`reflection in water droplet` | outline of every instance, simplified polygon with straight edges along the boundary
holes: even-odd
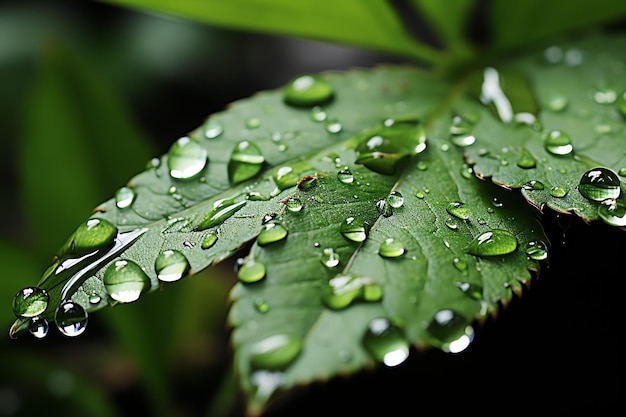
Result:
[[[257,342],[250,346],[250,364],[252,369],[275,370],[285,369],[298,355],[302,349],[302,339],[293,335],[280,333],[270,336]]]
[[[230,183],[235,184],[244,181],[253,177],[261,170],[265,160],[260,149],[255,143],[248,141],[241,141],[236,145],[231,154],[228,164],[228,172]]]
[[[222,134],[224,130],[223,127],[218,121],[211,119],[206,123],[205,128],[205,137],[208,139],[212,139],[216,138]]]
[[[60,259],[64,259],[69,256],[78,257],[92,252],[110,247],[114,243],[117,232],[117,228],[106,219],[92,218],[81,224],[70,237],[57,255]]]
[[[155,271],[159,280],[163,282],[173,282],[179,280],[187,274],[190,268],[190,264],[185,256],[182,252],[175,250],[165,250],[158,255],[155,261]]]
[[[459,353],[466,349],[472,341],[474,336],[474,331],[472,327],[464,317],[455,311],[450,309],[442,309],[437,312],[427,327],[429,334],[436,339],[441,349],[446,352],[453,353]]]
[[[295,197],[290,197],[286,202],[286,207],[288,211],[293,212],[297,212],[301,211],[303,206],[301,201],[299,198]]]
[[[387,258],[396,258],[403,255],[405,253],[405,249],[401,241],[397,240],[393,238],[387,238],[381,244],[378,252],[380,256]]]
[[[573,146],[571,141],[571,137],[566,133],[560,130],[554,130],[549,132],[544,135],[544,146],[547,151],[552,154],[560,156],[569,155],[573,150]]]
[[[453,264],[456,269],[462,272],[468,271],[467,270],[467,268],[468,266],[466,262],[457,257],[456,257],[454,258],[453,259]]]
[[[521,153],[517,161],[517,166],[524,169],[530,169],[535,168],[536,164],[536,161],[532,155],[527,149],[523,148]]]
[[[67,300],[58,307],[55,313],[55,320],[58,330],[64,335],[70,337],[78,336],[85,331],[88,319],[87,312],[78,304]]]
[[[240,267],[237,272],[237,276],[240,281],[244,283],[254,283],[260,281],[265,278],[266,272],[266,267],[263,263],[252,258],[248,258]]]
[[[186,136],[177,140],[170,148],[168,152],[168,159],[167,161],[170,175],[172,178],[185,180],[196,177],[205,167],[208,161],[208,155],[206,150],[197,142]]]
[[[547,259],[548,253],[547,247],[545,243],[541,241],[530,241],[527,245],[525,252],[529,259],[539,261]]]
[[[607,200],[606,199],[604,203],[599,205],[598,210],[598,216],[606,223],[612,226],[622,227],[626,226],[626,206],[622,201]]]
[[[118,260],[109,265],[105,271],[103,278],[103,282],[108,293],[112,299],[122,303],[128,303],[136,301],[140,297],[142,293],[150,288],[150,279],[138,264],[129,260]]]
[[[446,208],[446,211],[450,214],[460,219],[465,220],[469,218],[469,207],[465,203],[459,202],[450,202]]]
[[[47,320],[41,317],[33,317],[30,321],[28,329],[29,331],[35,338],[40,339],[44,338],[48,334],[49,330],[49,324]]]
[[[318,106],[314,106],[311,110],[310,115],[311,120],[315,122],[321,122],[327,120],[328,116],[328,115],[322,108]]]
[[[338,266],[340,261],[339,257],[334,251],[332,248],[325,248],[323,251],[322,257],[321,259],[323,264],[327,267],[332,268]]]
[[[361,218],[357,217],[348,217],[342,224],[340,228],[341,233],[345,238],[354,242],[363,242],[367,237],[367,231],[364,222]]]
[[[386,318],[375,318],[368,323],[367,329],[363,336],[362,342],[364,347],[374,359],[390,367],[397,366],[406,360],[409,355],[409,346],[401,329],[395,326]]]
[[[319,76],[313,75],[301,75],[291,80],[284,89],[284,101],[289,105],[306,107],[320,105],[328,102],[334,97],[334,89],[329,83]]]
[[[477,116],[470,114],[454,115],[450,128],[451,140],[453,144],[460,147],[464,147],[472,145],[476,139],[473,133],[473,130],[477,121]]]
[[[404,204],[404,199],[402,194],[398,191],[392,191],[387,198],[387,201],[389,205],[393,208],[399,208],[403,206]]]
[[[340,182],[346,184],[352,184],[354,181],[354,177],[351,171],[346,167],[347,168],[342,169],[337,173],[337,177]]]
[[[567,190],[562,187],[558,186],[552,186],[550,190],[550,195],[557,198],[562,198],[566,196],[567,192]]]
[[[102,298],[99,293],[95,290],[93,290],[89,293],[88,297],[89,303],[93,305],[96,305],[100,303],[102,299]]]
[[[222,223],[229,218],[246,205],[247,201],[243,200],[235,203],[233,199],[223,199],[215,202],[212,209],[204,215],[199,223],[194,227],[196,231],[204,230]]]
[[[136,195],[135,191],[131,188],[127,187],[123,187],[118,189],[115,195],[115,199],[116,205],[119,209],[124,209],[130,207],[133,203],[135,199]]]
[[[383,289],[375,280],[365,277],[356,277],[348,275],[339,275],[329,280],[323,291],[322,300],[327,307],[336,310],[346,308],[354,302],[358,300],[373,302],[381,300],[383,295]]]
[[[525,190],[542,190],[545,188],[543,183],[539,181],[535,180],[531,180],[523,184],[522,188]]]
[[[470,254],[483,257],[488,256],[495,256],[507,254],[513,252],[517,247],[517,240],[513,234],[505,230],[499,229],[494,229],[482,233],[471,241],[466,251]]]
[[[617,199],[620,195],[621,192],[620,187],[621,182],[617,174],[609,169],[601,167],[597,167],[587,171],[583,174],[579,182],[578,189],[583,196],[594,201],[602,201],[608,199]]]
[[[212,247],[217,241],[219,236],[215,233],[209,233],[203,237],[201,244],[201,248],[204,249],[208,249]]]
[[[46,290],[36,287],[26,287],[19,291],[18,291],[13,300],[13,311],[16,317],[34,317],[40,315],[47,309],[49,301],[49,296]]]
[[[265,246],[282,240],[286,238],[288,233],[285,227],[280,224],[271,222],[264,225],[264,227],[259,234],[256,241],[259,246]]]

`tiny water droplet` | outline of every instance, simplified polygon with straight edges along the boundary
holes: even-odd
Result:
[[[403,255],[405,253],[405,249],[401,241],[393,238],[387,238],[381,244],[378,252],[380,256],[387,258],[396,258]]]
[[[454,258],[453,259],[453,264],[456,269],[462,272],[468,271],[467,270],[467,268],[468,266],[466,262],[457,257],[456,257]]]
[[[31,334],[36,338],[39,339],[46,337],[49,331],[49,325],[48,321],[44,318],[40,317],[33,317],[30,321],[28,329]]]
[[[536,161],[532,155],[527,149],[523,148],[521,153],[517,161],[517,166],[524,169],[531,169],[536,167]]]
[[[461,176],[466,179],[471,179],[474,173],[473,168],[467,164],[464,163],[461,168],[460,171]]]
[[[322,300],[327,307],[336,310],[346,308],[354,302],[358,300],[373,302],[381,300],[383,295],[383,291],[381,286],[377,282],[370,278],[364,277],[357,277],[349,275],[339,275],[329,280],[323,291]]]
[[[218,239],[218,235],[215,233],[209,233],[203,237],[201,244],[201,248],[206,250],[210,248],[216,243]]]
[[[503,204],[497,197],[493,197],[491,201],[492,206],[496,208],[500,208],[503,207]]]
[[[573,146],[571,141],[571,137],[566,133],[560,130],[554,130],[549,132],[544,135],[544,146],[547,151],[552,154],[560,156],[569,155],[573,150]]]
[[[279,223],[270,222],[264,225],[264,227],[259,234],[256,241],[259,246],[265,246],[282,240],[286,238],[288,234],[287,229]]]
[[[194,230],[198,231],[207,229],[214,226],[221,224],[246,205],[247,201],[243,200],[235,203],[233,199],[223,199],[215,202],[212,209],[205,214]]]
[[[111,264],[106,269],[103,277],[103,281],[105,288],[112,299],[122,303],[129,303],[138,300],[142,293],[150,288],[150,279],[139,265],[132,261],[128,260],[117,260]]]
[[[341,132],[343,128],[342,124],[340,122],[337,118],[330,118],[326,120],[325,124],[325,128],[328,133],[336,134]]]
[[[545,243],[541,241],[530,241],[527,245],[525,252],[529,259],[538,261],[547,259],[548,253],[547,247]]]
[[[64,335],[70,337],[77,337],[85,331],[88,319],[88,316],[83,307],[76,303],[67,300],[58,307],[55,313],[55,320],[58,330]]]
[[[89,304],[96,305],[100,303],[102,299],[100,295],[96,290],[92,290],[89,294],[88,297]]]
[[[558,186],[552,186],[549,192],[551,196],[558,198],[562,198],[566,196],[567,192],[567,190],[562,187]]]
[[[328,115],[322,108],[318,106],[314,106],[311,110],[310,114],[309,114],[312,121],[317,122],[321,122],[327,120],[328,116]]]
[[[254,118],[250,118],[245,121],[244,126],[248,129],[255,129],[261,126],[261,120],[258,118],[252,117]]]
[[[228,164],[228,172],[230,183],[235,184],[244,181],[253,177],[260,171],[265,161],[260,149],[255,143],[248,141],[241,141],[236,145],[231,154]]]
[[[205,137],[208,139],[212,139],[216,138],[222,134],[224,130],[223,126],[216,120],[212,119],[209,119],[205,126]]]
[[[387,200],[388,204],[393,208],[399,208],[403,206],[404,204],[404,199],[402,194],[398,191],[392,191],[388,196],[386,200]]]
[[[587,171],[583,174],[579,182],[578,187],[579,192],[586,198],[596,201],[602,201],[608,199],[617,199],[620,195],[621,192],[620,187],[621,182],[616,173],[609,169],[601,167],[597,167]]]
[[[293,335],[280,333],[267,337],[257,342],[250,346],[250,364],[252,368],[256,370],[260,369],[269,370],[281,370],[288,366],[298,355],[302,349],[302,339]]]
[[[326,267],[333,268],[339,265],[340,261],[339,257],[334,251],[332,248],[326,248],[323,250],[322,259],[321,257],[322,262]]]
[[[301,200],[296,197],[292,197],[287,200],[285,204],[288,211],[293,212],[299,212],[301,211],[303,206]]]
[[[284,101],[289,105],[305,107],[320,105],[330,101],[334,95],[334,89],[329,83],[320,77],[315,75],[301,75],[291,80],[284,89]]]
[[[428,165],[423,161],[418,161],[416,168],[421,171],[426,171],[428,169]]]
[[[265,313],[269,311],[269,305],[265,299],[260,297],[259,297],[254,300],[254,306],[257,311],[261,313]]]
[[[552,97],[547,101],[546,106],[549,111],[554,112],[560,112],[564,110],[568,105],[568,101],[567,97],[559,95],[557,95]]]
[[[337,177],[340,182],[346,184],[352,184],[354,181],[354,177],[351,171],[346,167],[347,168],[342,169],[337,173]]]
[[[163,250],[157,257],[155,261],[155,271],[159,280],[163,282],[173,282],[178,280],[185,276],[189,272],[190,266],[189,262],[182,252],[175,250]]]
[[[522,188],[525,190],[543,190],[545,187],[543,183],[539,181],[535,180],[531,180],[523,184]]]
[[[449,309],[442,309],[435,313],[427,328],[428,333],[438,341],[441,349],[446,352],[453,353],[458,353],[466,349],[473,340],[474,332],[473,328],[469,325],[468,320],[456,311]]]
[[[618,96],[616,91],[608,88],[603,89],[599,89],[593,93],[593,99],[596,103],[601,104],[612,104],[616,101]]]
[[[452,218],[448,218],[445,223],[448,228],[452,230],[456,230],[458,229],[458,225]]]
[[[364,222],[361,218],[357,217],[348,217],[342,224],[340,228],[341,233],[345,238],[354,242],[363,242],[367,237],[367,231]]]
[[[469,218],[470,213],[469,208],[465,203],[459,202],[452,202],[447,205],[446,210],[448,213],[460,219],[465,220]]]
[[[454,116],[450,128],[451,140],[454,145],[461,147],[465,147],[474,144],[476,139],[473,133],[473,130],[477,120],[476,115],[465,114]]]
[[[115,195],[115,199],[116,205],[119,209],[124,209],[130,207],[133,203],[135,199],[136,195],[135,191],[131,188],[127,187],[123,187],[118,189]]]
[[[18,291],[13,300],[13,311],[16,317],[34,317],[40,315],[47,309],[49,301],[49,296],[46,290],[36,287],[26,287],[19,291]]]
[[[247,284],[258,282],[265,278],[266,272],[266,267],[263,263],[252,258],[248,258],[240,267],[237,272],[238,279],[242,282]]]
[[[177,140],[170,148],[168,152],[168,157],[167,161],[170,175],[172,178],[184,180],[190,179],[195,177],[203,171],[208,161],[208,153],[199,143],[186,136]]]
[[[370,321],[362,339],[363,346],[374,359],[390,367],[399,365],[407,359],[409,355],[409,345],[401,329],[395,326],[387,318],[375,318]]]
[[[466,282],[458,282],[454,284],[465,294],[471,298],[479,301],[483,300],[483,293],[484,289],[482,285]]]
[[[495,256],[507,254],[513,252],[517,247],[518,242],[514,235],[505,230],[499,229],[493,229],[482,233],[471,241],[467,249],[467,252],[473,255],[484,257],[489,256]]]

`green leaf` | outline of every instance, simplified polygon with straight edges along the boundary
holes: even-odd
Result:
[[[331,42],[404,56],[433,63],[439,60],[439,54],[430,47],[419,43],[402,28],[393,9],[387,2],[379,1],[367,2],[356,0],[344,0],[340,2],[329,0],[305,1],[273,0],[232,0],[228,1],[210,0],[149,1],[143,0],[105,0],[105,1],[145,11],[164,13],[231,29],[243,30]]]

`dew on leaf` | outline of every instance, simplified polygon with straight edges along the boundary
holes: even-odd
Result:
[[[250,346],[250,364],[252,368],[256,370],[260,369],[267,370],[280,370],[286,368],[298,355],[302,349],[302,340],[297,336],[281,333],[266,337]]]
[[[493,197],[491,201],[491,205],[496,208],[500,208],[503,207],[503,203],[497,197]]]
[[[46,290],[36,287],[27,287],[17,292],[13,300],[13,306],[12,304],[13,311],[16,317],[34,317],[40,315],[47,309],[49,301],[49,296]]]
[[[301,75],[291,80],[284,89],[284,101],[291,106],[310,107],[321,105],[330,101],[334,96],[334,89],[329,83],[320,77],[315,75]]]
[[[531,241],[527,244],[525,252],[529,259],[539,261],[547,259],[548,255],[548,251],[545,243],[541,241]]]
[[[291,212],[297,212],[301,211],[303,206],[301,200],[297,197],[290,197],[285,203],[287,210]]]
[[[367,237],[367,232],[364,221],[359,217],[348,217],[342,224],[340,228],[341,234],[347,239],[354,242],[363,242]]]
[[[393,325],[387,318],[375,318],[370,321],[362,339],[363,346],[374,359],[389,367],[397,366],[406,360],[409,355],[409,345],[402,330],[398,327]]]
[[[596,103],[601,104],[610,104],[614,103],[618,98],[617,92],[609,88],[606,88],[597,90],[593,93],[593,99]]]
[[[403,206],[404,204],[404,198],[402,194],[398,191],[392,191],[388,196],[386,200],[387,200],[388,204],[393,208],[399,208]]]
[[[135,191],[131,188],[127,187],[122,187],[116,191],[115,196],[115,202],[116,206],[120,209],[124,209],[130,207],[133,203],[135,199],[136,195]]]
[[[296,163],[290,166],[288,165],[277,168],[273,173],[273,179],[279,191],[282,191],[286,189],[297,185],[299,181],[306,173],[313,172],[314,168],[306,162],[299,162],[301,163]]]
[[[163,250],[157,257],[154,264],[155,270],[158,279],[163,282],[172,282],[177,281],[189,273],[190,265],[186,257],[182,252],[175,250]]]
[[[518,167],[525,169],[530,169],[535,168],[536,164],[536,161],[532,155],[527,149],[523,148],[521,153],[516,163]]]
[[[286,238],[288,233],[285,227],[278,223],[271,222],[266,224],[265,224],[263,228],[257,237],[256,243],[261,246],[265,246],[273,243],[278,242]]]
[[[257,311],[261,313],[265,313],[269,311],[269,305],[265,299],[260,297],[259,297],[254,300],[254,306]]]
[[[467,252],[473,255],[484,257],[503,255],[513,252],[517,248],[518,242],[514,235],[505,230],[499,229],[492,229],[482,233],[471,241],[467,248]]]
[[[28,330],[35,338],[40,339],[46,337],[49,331],[49,323],[45,318],[41,317],[33,317],[29,323]]]
[[[544,136],[544,146],[546,150],[550,153],[554,155],[561,156],[569,155],[573,150],[573,146],[571,141],[571,137],[566,133],[560,130],[552,130],[554,131],[547,132]]]
[[[474,172],[472,167],[465,163],[464,163],[460,169],[460,173],[463,178],[468,179],[472,178]]]
[[[266,266],[261,262],[252,258],[248,258],[239,268],[237,272],[237,276],[240,281],[247,284],[258,282],[265,278],[266,272]]]
[[[259,147],[254,142],[246,141],[241,141],[236,145],[231,154],[228,164],[228,173],[229,179],[232,184],[236,184],[251,178],[255,176],[261,169],[265,161],[265,159]]]
[[[322,300],[327,307],[336,310],[346,308],[354,302],[360,300],[372,302],[381,300],[383,295],[383,291],[381,286],[377,282],[370,278],[364,277],[357,277],[349,275],[339,275],[329,280],[327,284],[323,289]]]
[[[212,139],[216,138],[222,134],[224,130],[223,126],[216,120],[212,119],[209,119],[204,128],[204,134],[207,139]]]
[[[139,265],[132,261],[128,260],[117,260],[108,266],[103,277],[103,282],[106,290],[110,297],[115,300],[122,303],[129,303],[138,300],[142,293],[150,288],[150,279]]]
[[[336,118],[330,118],[326,120],[325,125],[325,129],[328,133],[332,133],[334,134],[338,133],[342,131],[343,127],[339,120]]]
[[[449,214],[458,218],[465,220],[469,218],[470,211],[468,206],[464,203],[456,201],[458,202],[452,202],[447,205],[446,210]]]
[[[247,201],[243,200],[236,203],[233,199],[223,199],[215,202],[212,209],[203,216],[200,222],[196,225],[194,230],[198,231],[207,229],[214,226],[221,224],[246,205]]]
[[[393,209],[386,199],[382,199],[378,201],[377,200],[376,207],[377,209],[380,214],[386,217],[390,217],[393,213]]]
[[[423,161],[418,161],[417,165],[416,163],[416,168],[421,171],[424,171],[428,169],[428,165]]]
[[[458,225],[452,218],[448,218],[445,222],[446,226],[451,230],[456,230],[458,229]]]
[[[612,226],[622,227],[626,226],[626,206],[620,201],[613,201],[609,204],[604,203],[599,205],[598,210],[598,216],[606,223]]]
[[[463,272],[467,271],[467,268],[468,266],[466,262],[457,257],[456,257],[454,258],[453,259],[453,264],[455,268],[461,272]]]
[[[175,179],[185,180],[194,178],[203,171],[208,161],[208,153],[199,143],[186,136],[177,140],[170,148],[167,155],[168,157],[167,162],[170,176]]]
[[[346,167],[338,171],[337,176],[338,180],[342,183],[347,184],[352,184],[354,181],[354,177],[351,171]]]
[[[483,299],[483,293],[484,289],[482,285],[474,283],[466,282],[456,282],[455,285],[466,295],[471,298],[475,300],[482,301]]]
[[[558,186],[552,186],[549,192],[551,196],[558,198],[562,198],[566,196],[567,195],[567,191],[565,188]]]
[[[70,337],[74,337],[78,336],[84,332],[87,326],[88,316],[83,307],[78,304],[71,301],[66,301],[59,306],[55,312],[55,320],[58,330],[64,335]]]
[[[564,110],[567,106],[569,102],[566,96],[556,95],[547,100],[546,107],[549,111],[554,112],[560,112]]]
[[[431,336],[437,340],[439,346],[443,351],[453,353],[459,353],[466,349],[472,341],[474,336],[474,331],[472,327],[464,317],[455,311],[450,309],[443,309],[436,312],[432,319],[428,324],[426,329]]]
[[[110,247],[114,242],[117,235],[117,228],[107,220],[98,218],[92,218],[83,223],[82,222],[61,249],[58,255],[59,258],[64,258],[67,256],[73,256],[78,257],[92,252]]]
[[[586,198],[596,201],[602,201],[608,199],[617,199],[620,195],[620,181],[618,175],[608,168],[598,167],[587,171],[583,174],[579,182],[578,187],[579,192]]]
[[[401,241],[393,238],[387,238],[380,244],[378,252],[380,256],[387,258],[396,258],[402,256],[405,252],[404,246]]]
[[[327,267],[332,268],[338,266],[340,262],[339,256],[337,254],[332,248],[325,248],[323,251],[321,260],[323,264]]]
[[[95,305],[99,304],[101,302],[102,298],[99,293],[95,290],[92,290],[88,295],[88,300],[90,304]]]
[[[328,119],[328,115],[322,108],[318,106],[314,106],[309,114],[310,117],[312,121],[317,122],[322,122]]]
[[[201,248],[206,250],[210,248],[216,243],[218,239],[218,235],[215,233],[208,233],[208,234],[204,236],[201,242]]]
[[[532,190],[536,191],[539,190],[543,190],[545,187],[543,183],[539,181],[535,180],[531,180],[523,184],[522,188],[525,190]]]

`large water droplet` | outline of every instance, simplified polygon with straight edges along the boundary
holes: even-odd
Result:
[[[382,287],[373,279],[366,277],[356,277],[348,275],[340,275],[329,280],[323,291],[322,299],[325,305],[330,308],[336,310],[346,308],[355,301],[360,300],[372,302],[381,300],[383,295]]]
[[[617,199],[620,195],[620,180],[616,173],[607,168],[600,167],[594,168],[584,173],[579,182],[578,189],[583,196],[594,201],[602,201],[608,199]]]
[[[387,238],[381,244],[378,252],[380,256],[387,258],[396,258],[403,255],[405,252],[404,246],[401,241],[393,238]]]
[[[114,242],[117,235],[117,228],[106,219],[92,218],[81,224],[71,236],[59,252],[58,257],[62,259],[68,256],[79,257],[95,251],[110,247]]]
[[[233,215],[247,204],[247,201],[243,200],[236,203],[233,199],[223,199],[215,202],[212,209],[204,215],[200,221],[195,227],[196,231],[204,230],[223,223],[227,219]]]
[[[482,233],[471,241],[467,249],[467,252],[473,255],[484,257],[487,256],[495,256],[507,254],[513,252],[517,247],[518,242],[514,235],[505,230],[499,229],[494,229]]]
[[[46,337],[49,331],[49,325],[48,321],[44,318],[40,317],[33,317],[30,321],[28,329],[31,334],[36,338],[39,339]]]
[[[444,351],[452,353],[458,353],[466,349],[470,344],[473,339],[474,331],[465,318],[454,310],[448,309],[442,309],[437,312],[427,327],[429,334],[437,340],[440,348]]]
[[[598,210],[598,216],[606,223],[612,226],[621,227],[626,226],[626,206],[622,201],[607,200],[603,204],[599,205]]]
[[[165,282],[173,282],[179,280],[187,274],[190,268],[189,262],[182,252],[175,250],[165,250],[158,255],[155,261],[155,271],[159,280]]]
[[[261,262],[252,258],[248,258],[239,268],[237,272],[238,279],[242,282],[250,284],[260,281],[265,278],[266,272],[266,266]]]
[[[548,253],[547,247],[545,243],[541,241],[530,241],[527,245],[525,252],[529,259],[539,261],[547,259]]]
[[[115,195],[115,199],[116,205],[119,209],[124,209],[130,207],[133,203],[135,199],[136,195],[135,191],[131,188],[127,187],[123,187],[118,189]]]
[[[27,287],[17,292],[13,300],[13,311],[16,317],[34,317],[43,313],[47,308],[49,301],[49,296],[46,290],[36,287]]]
[[[465,203],[459,202],[452,202],[447,205],[446,210],[448,213],[460,219],[465,220],[469,218],[470,212],[469,207]]]
[[[203,171],[208,161],[208,155],[206,150],[197,142],[186,136],[177,140],[170,148],[167,155],[168,159],[167,161],[170,174],[172,178],[185,180],[193,178]]]
[[[218,235],[215,233],[209,233],[203,237],[201,244],[201,248],[206,250],[210,248],[216,243],[218,239]]]
[[[295,106],[311,107],[329,102],[334,97],[334,89],[329,83],[320,77],[315,75],[301,75],[291,80],[284,89],[284,99],[287,104]]]
[[[55,320],[57,328],[63,335],[71,337],[79,336],[81,334],[85,331],[88,319],[86,311],[78,304],[67,300],[58,307],[55,313]]]
[[[271,222],[264,225],[264,227],[259,234],[257,238],[257,244],[261,246],[265,246],[282,240],[286,238],[288,233],[285,227],[278,223]]]
[[[342,224],[340,228],[341,233],[345,238],[354,242],[363,242],[367,237],[367,232],[364,221],[359,217],[348,217]]]
[[[571,137],[566,133],[560,130],[552,130],[554,131],[547,132],[544,136],[544,146],[546,150],[550,153],[554,155],[562,156],[570,154],[573,150],[573,146],[571,141]]]
[[[255,143],[248,141],[241,141],[236,145],[231,154],[228,164],[228,170],[229,180],[234,184],[244,181],[255,176],[261,169],[265,160],[260,149]]]
[[[401,329],[395,326],[387,318],[375,318],[368,323],[368,326],[362,340],[363,345],[368,352],[374,359],[383,363],[387,366],[391,367],[399,365],[407,359],[409,355],[409,345]]]
[[[404,204],[404,199],[402,194],[398,191],[393,191],[387,196],[387,201],[392,208],[399,208],[403,206]]]
[[[354,181],[354,177],[351,171],[346,167],[347,168],[342,169],[337,173],[337,177],[340,182],[346,184],[352,184]]]
[[[128,303],[136,301],[140,297],[142,293],[150,288],[150,279],[138,264],[129,260],[117,260],[108,266],[103,277],[103,281],[105,288],[112,299],[122,303]]]
[[[426,136],[424,128],[421,124],[410,122],[394,122],[390,124],[384,124],[380,127],[363,135],[359,143],[356,148],[357,156],[355,162],[364,165],[373,171],[388,175],[393,175],[401,164],[406,158],[420,153],[426,149]]]
[[[298,355],[302,349],[302,339],[293,335],[280,333],[270,336],[257,342],[250,346],[250,364],[253,369],[276,370],[281,370],[288,366]]]

